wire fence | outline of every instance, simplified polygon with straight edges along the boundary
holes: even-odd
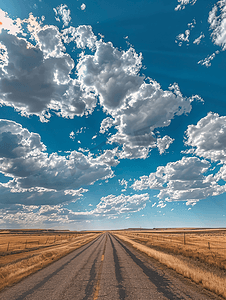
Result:
[[[13,252],[20,252],[39,248],[46,247],[56,244],[66,243],[71,241],[80,235],[74,234],[72,235],[65,235],[35,236],[27,236],[27,237],[23,235],[7,236],[0,236],[0,255],[2,255]]]
[[[226,231],[222,231],[221,233],[212,233],[214,232],[206,233],[199,233],[193,232],[195,233],[177,232],[166,233],[134,232],[126,232],[126,231],[122,234],[134,239],[138,239],[144,242],[149,242],[155,245],[167,245],[182,246],[198,248],[206,249],[214,251],[222,252],[226,252]]]

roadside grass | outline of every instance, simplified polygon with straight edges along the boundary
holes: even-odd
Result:
[[[102,233],[89,233],[85,234],[79,234],[79,236],[71,236],[70,239],[63,239],[49,245],[44,244],[40,242],[39,247],[36,247],[25,249],[24,244],[21,250],[19,250],[21,245],[21,236],[14,237],[13,240],[14,246],[14,250],[10,251],[1,252],[0,259],[0,290],[6,287],[16,283],[25,277],[43,268],[73,251],[78,248],[88,243],[98,237]],[[26,236],[26,240],[36,240],[33,238],[38,238],[33,236]],[[45,241],[49,237],[45,236],[41,238]],[[12,240],[12,236],[8,236],[8,239]]]
[[[142,240],[144,237],[139,238],[136,232],[136,237],[132,236],[127,232],[123,233],[111,232],[120,239],[125,241],[131,244],[135,248],[145,253],[149,256],[157,260],[178,273],[190,279],[199,284],[201,284],[207,289],[217,294],[226,298],[226,276],[225,271],[221,268],[220,272],[216,269],[210,268],[211,270],[207,267],[203,268],[193,259],[196,258],[194,248],[190,255],[190,259],[186,258],[183,259],[183,255],[183,251],[169,251],[168,253],[152,248],[154,245],[153,240],[152,243]],[[172,250],[166,242],[164,249]],[[182,255],[177,255],[178,253],[182,254]],[[143,236],[144,234],[139,233]],[[184,253],[188,254],[186,251]],[[218,266],[218,263],[215,265]],[[202,260],[205,261],[205,259]]]
[[[146,232],[142,231],[122,231],[117,233],[122,234],[133,240],[155,249],[170,252],[168,253],[180,254],[184,256],[198,260],[211,266],[216,267],[222,270],[226,270],[226,229],[211,229],[213,230],[207,229],[209,230],[180,230],[168,231],[170,230],[158,231],[160,230]]]

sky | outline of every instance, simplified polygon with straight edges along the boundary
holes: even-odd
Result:
[[[225,97],[226,41],[226,0],[154,0],[144,1],[132,0],[98,1],[84,0],[70,1],[32,0],[0,1],[0,228],[45,228],[79,230],[93,230],[129,228],[207,227],[226,227],[226,101]]]

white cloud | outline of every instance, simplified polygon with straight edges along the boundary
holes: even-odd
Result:
[[[64,29],[61,34],[56,26],[42,26],[31,14],[25,22],[33,40],[33,45],[25,39],[3,32],[1,36],[4,47],[2,55],[4,62],[0,67],[0,102],[4,105],[11,106],[26,116],[34,114],[40,117],[41,121],[48,121],[52,112],[64,118],[72,118],[93,112],[98,97],[103,110],[111,116],[102,121],[100,132],[104,133],[109,128],[114,125],[117,132],[109,138],[108,143],[118,143],[122,149],[118,154],[118,158],[146,158],[152,148],[156,148],[158,144],[154,132],[156,128],[168,126],[176,115],[186,114],[190,112],[194,97],[188,98],[183,97],[177,84],[172,85],[167,91],[163,91],[158,83],[150,79],[140,75],[139,73],[142,66],[142,54],[138,55],[131,46],[127,51],[117,49],[110,42],[105,43],[102,39],[98,41],[92,30],[91,26],[84,25],[77,28],[71,27]],[[90,48],[94,55],[82,53],[79,57],[78,63],[76,67],[78,79],[72,79],[70,75],[75,66],[75,62],[66,52],[63,42],[68,43],[74,41],[79,49]]]
[[[100,129],[100,133],[104,134],[106,132],[114,125],[114,119],[113,119],[109,117],[106,118],[102,121]]]
[[[103,154],[96,158],[96,161],[102,163],[100,162],[104,162],[106,164],[110,166],[116,166],[120,163],[119,162],[117,158],[118,154],[118,148],[115,148],[111,150],[104,150]]]
[[[51,190],[53,189],[36,188],[36,187],[28,189],[22,189],[15,186],[15,181],[13,182],[9,182],[8,184],[4,184],[0,183],[0,194],[1,192],[0,206],[7,207],[8,205],[21,204],[30,206],[35,205],[54,205],[63,203],[68,202],[75,201],[83,196],[83,194],[88,190],[81,188],[78,190],[74,190],[70,192]]]
[[[210,112],[195,125],[189,125],[186,134],[186,139],[185,144],[192,147],[192,153],[200,157],[203,157],[212,161],[220,161],[225,164],[226,160],[226,116],[221,117],[216,113]]]
[[[97,38],[94,34],[90,25],[81,25],[76,28],[72,26],[62,31],[62,38],[65,44],[66,43],[75,42],[77,47],[78,48],[85,49],[87,46],[89,49],[93,49],[95,47],[95,43],[97,39]]]
[[[208,22],[210,23],[210,29],[212,30],[212,34],[211,34],[213,42],[217,45],[222,47],[222,50],[226,50],[226,2],[225,0],[221,0],[216,3],[213,7],[209,14]]]
[[[77,66],[79,79],[84,87],[85,88],[89,87],[94,89],[97,94],[99,94],[101,104],[106,111],[112,112],[122,107],[125,103],[126,97],[139,88],[143,81],[143,77],[137,75],[141,67],[141,62],[142,56],[137,54],[133,48],[126,51],[120,51],[113,46],[111,42],[106,43],[102,41],[96,41],[96,50],[94,55],[82,55]]]
[[[157,205],[157,207],[163,208],[167,206],[165,205],[167,205],[164,201],[160,200]]]
[[[83,133],[85,133],[86,127],[82,127],[76,131],[76,135]]]
[[[205,160],[201,160],[196,157],[184,157],[179,161],[169,163],[165,166],[159,166],[156,172],[152,173],[148,176],[144,176],[140,177],[140,180],[135,181],[132,186],[134,190],[155,189],[160,191],[157,196],[160,200],[169,201],[185,201],[189,204],[193,203],[201,199],[205,199],[210,196],[220,195],[226,191],[226,186],[221,186],[217,184],[218,178],[216,178],[212,175],[203,175],[208,171],[211,166],[209,162]]]
[[[176,41],[175,41],[177,44],[177,40],[182,42],[178,43],[180,44],[178,45],[181,46],[183,41],[184,42],[190,43],[189,42],[190,30],[187,29],[183,35],[183,33],[179,34],[176,38]]]
[[[162,138],[157,138],[157,146],[159,150],[159,153],[162,154],[166,151],[165,150],[169,148],[172,143],[173,143],[174,139],[173,139],[166,135],[167,136],[165,136]]]
[[[81,10],[85,10],[86,8],[86,4],[83,3],[81,6]]]
[[[104,179],[114,176],[110,166],[115,165],[119,162],[114,159],[115,152],[107,149],[102,155],[95,158],[90,154],[86,155],[80,152],[75,151],[71,151],[68,156],[61,156],[56,153],[49,154],[45,152],[46,146],[42,143],[38,134],[30,132],[19,124],[12,121],[4,120],[0,120],[0,172],[5,175],[14,178],[3,186],[11,189],[16,192],[23,192],[32,191],[32,189],[42,189],[54,191],[62,191],[66,194],[76,195],[77,191],[84,185],[89,185],[100,179]]]
[[[193,5],[195,4],[197,0],[178,0],[178,4],[179,3],[175,9],[176,11],[185,9],[186,5],[190,4]]]
[[[74,140],[75,139],[75,135],[74,131],[72,131],[69,136],[70,138],[70,139]]]
[[[106,197],[102,197],[100,202],[93,210],[89,211],[74,212],[61,204],[54,204],[54,202],[50,205],[41,205],[14,204],[9,202],[3,205],[0,202],[0,224],[4,224],[8,229],[14,226],[29,227],[33,226],[37,228],[40,225],[50,226],[55,224],[59,229],[59,225],[61,225],[78,222],[85,222],[95,220],[101,220],[104,218],[116,218],[122,214],[134,213],[143,209],[146,205],[146,201],[149,201],[149,196],[146,192],[146,194],[128,196],[122,195],[117,196],[113,195],[110,195]]]
[[[189,44],[189,39],[191,31],[195,26],[196,25],[196,21],[194,18],[193,21],[190,23],[188,23],[188,28],[190,29],[185,30],[185,33],[183,33],[179,34],[176,38],[175,43],[178,43],[179,46],[182,46],[183,42],[187,42],[187,47]],[[179,40],[179,44],[178,42]]]
[[[203,65],[207,67],[210,67],[211,66],[211,62],[219,52],[217,49],[212,55],[207,56],[204,60],[201,60],[197,63]]]
[[[144,77],[139,75],[141,65],[141,55],[137,55],[133,47],[126,51],[120,51],[114,47],[111,43],[106,43],[101,40],[96,42],[96,50],[94,55],[82,55],[78,63],[77,68],[80,82],[84,89],[92,89],[100,99],[100,104],[107,113],[112,116],[102,121],[100,132],[103,133],[114,125],[117,130],[117,133],[109,137],[108,142],[122,144],[122,151],[119,152],[119,158],[147,158],[151,148],[157,147],[154,131],[156,128],[168,126],[176,115],[180,115],[189,113],[191,109],[191,103],[194,98],[184,98],[181,93],[177,84],[173,84],[168,91],[163,91],[158,83],[150,79],[148,84],[144,82]]]
[[[2,30],[7,30],[9,34],[13,34],[13,35],[17,34],[22,33],[22,28],[21,24],[23,23],[21,21],[18,17],[16,20],[12,20],[9,16],[8,13],[4,12],[1,8],[0,10],[0,18],[1,22],[0,31],[0,35],[2,32]]]
[[[107,113],[112,116],[103,120],[101,124],[100,133],[104,133],[113,126],[117,129],[117,133],[109,137],[108,143],[117,143],[122,146],[122,150],[118,154],[120,159],[125,158],[147,158],[151,149],[157,147],[154,131],[157,128],[165,127],[170,125],[171,121],[175,116],[189,113],[191,109],[191,102],[199,96],[188,98],[183,97],[177,84],[173,84],[167,91],[163,91],[158,83],[148,78],[149,83],[144,82],[144,77],[139,75],[140,68],[142,67],[141,58],[132,47],[126,51],[120,51],[110,43],[106,43],[101,40],[96,42],[95,54],[91,55],[87,55],[83,54],[80,58],[77,67],[79,80],[84,90],[89,89],[93,90],[100,100],[100,104]]]
[[[62,42],[61,36],[59,31],[57,27],[53,26],[45,26],[45,27],[41,29],[37,32],[36,33],[37,44],[42,52],[45,59],[51,58],[61,58],[63,55],[66,59],[68,56],[68,60],[67,64],[71,70],[73,66],[74,68],[74,63],[72,59],[69,55],[65,55],[64,52],[65,52],[65,48]],[[65,77],[65,80],[63,80],[65,83],[68,82],[68,75],[70,71],[66,70],[64,77]]]
[[[193,44],[195,44],[199,45],[201,41],[201,39],[202,39],[206,36],[202,33],[201,32],[200,36],[193,41]]]
[[[189,113],[191,109],[191,103],[194,98],[184,98],[181,93],[177,84],[171,86],[168,91],[163,91],[158,83],[150,80],[150,83],[143,83],[140,87],[137,92],[132,94],[128,100],[126,105],[119,110],[119,109],[111,114],[115,118],[114,123],[117,129],[117,133],[109,137],[108,141],[111,143],[117,143],[123,145],[122,151],[119,153],[119,157],[132,159],[137,158],[147,158],[151,149],[157,147],[154,131],[155,129],[169,126],[173,117]],[[162,147],[164,142],[167,149],[172,140],[165,137],[162,141]],[[159,150],[163,152],[163,148],[160,147],[160,139],[159,141]]]
[[[57,115],[68,118],[72,118],[76,115],[81,116],[85,114],[91,113],[96,105],[96,99],[94,95],[88,91],[82,90],[80,84],[77,79],[72,79],[70,75],[74,66],[74,61],[65,51],[58,28],[53,26],[46,26],[41,28],[34,17],[30,16],[29,19],[25,20],[28,24],[27,28],[30,33],[36,46],[32,44],[24,38],[19,38],[2,30],[1,37],[1,43],[4,47],[1,56],[3,62],[0,66],[0,103],[7,106],[12,106],[23,115],[28,116],[32,114],[39,116],[42,121],[47,121],[50,116],[50,110],[53,110]]]
[[[67,5],[64,5],[62,4],[57,7],[52,9],[55,11],[56,19],[58,21],[60,21],[59,17],[56,17],[59,15],[62,19],[63,23],[63,27],[68,25],[71,20],[70,14],[70,10],[68,9]]]
[[[100,203],[97,205],[96,209],[93,210],[93,214],[99,214],[103,216],[108,215],[116,215],[124,213],[130,213],[139,211],[145,207],[147,203],[145,202],[149,200],[149,196],[146,192],[146,194],[127,196],[126,196],[122,194],[118,196],[113,195],[109,195],[106,197],[102,197]]]
[[[118,180],[119,184],[122,186],[124,186],[124,189],[122,189],[122,193],[123,192],[127,190],[128,183],[129,182],[124,179],[120,180]]]
[[[194,18],[191,23],[188,23],[188,27],[191,29],[193,29],[194,28],[196,24],[196,20]]]

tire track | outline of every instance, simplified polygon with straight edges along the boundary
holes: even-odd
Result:
[[[64,300],[64,296],[67,290],[69,290],[74,284],[76,278],[77,278],[90,262],[91,261],[93,260],[93,256],[95,257],[96,255],[96,258],[95,258],[91,268],[90,271],[89,281],[86,287],[85,292],[86,296],[81,300],[87,300],[90,295],[92,295],[93,291],[94,279],[96,275],[96,270],[95,266],[99,255],[101,251],[102,250],[98,249],[101,245],[103,240],[103,236],[101,236],[102,238],[98,245],[96,247],[94,251],[90,254],[85,263],[76,273],[70,281],[70,284],[69,284],[65,287],[63,292],[61,293],[59,298]]]
[[[106,247],[107,240],[107,236],[106,234],[106,238],[104,246],[103,253],[101,259],[101,261],[98,274],[97,281],[95,286],[95,290],[93,296],[93,300],[97,300],[99,295],[100,285],[100,283],[102,271],[104,260],[105,251]]]
[[[120,299],[120,300],[124,300],[126,297],[126,290],[122,284],[123,280],[121,269],[119,262],[119,258],[118,257],[117,252],[114,245],[112,240],[112,236],[109,236],[110,240],[113,250],[113,254],[115,266],[115,273],[118,284],[118,291]]]

